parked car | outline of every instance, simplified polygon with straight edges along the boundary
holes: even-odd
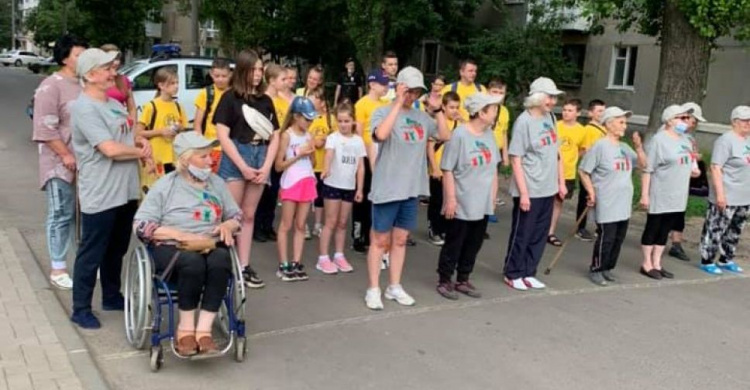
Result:
[[[47,71],[51,68],[58,65],[55,61],[53,57],[49,57],[37,62],[28,64],[27,67],[29,70],[36,74]]]
[[[36,63],[42,60],[43,58],[31,52],[15,50],[0,54],[0,62],[5,66],[13,65],[17,67],[23,66],[32,63]]]
[[[187,116],[191,127],[195,114],[195,107],[194,102],[200,90],[212,83],[210,71],[213,58],[197,57],[179,57],[143,59],[136,60],[123,66],[120,71],[124,75],[132,82],[134,99],[139,117],[143,106],[156,97],[156,87],[153,79],[156,71],[163,67],[172,67],[177,70],[179,86],[179,91],[176,99]]]

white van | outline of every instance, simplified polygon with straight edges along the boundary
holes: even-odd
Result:
[[[172,67],[177,70],[179,86],[179,91],[176,99],[186,114],[191,128],[195,114],[195,100],[200,90],[212,83],[210,75],[211,64],[213,60],[209,58],[175,57],[163,59],[159,58],[137,60],[124,66],[119,72],[129,78],[133,85],[133,94],[137,109],[138,117],[142,113],[142,106],[155,98],[157,90],[153,80],[156,71],[163,67]]]

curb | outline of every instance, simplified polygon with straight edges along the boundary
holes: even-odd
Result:
[[[84,389],[99,389],[106,390],[111,388],[103,376],[97,364],[89,352],[88,346],[71,322],[60,301],[50,287],[38,262],[25,239],[17,228],[5,228],[7,234],[13,248],[45,313],[49,319],[58,338],[67,352],[70,362]]]

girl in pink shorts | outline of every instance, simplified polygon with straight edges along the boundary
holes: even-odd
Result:
[[[315,150],[312,137],[308,132],[311,123],[318,115],[311,100],[306,97],[296,97],[291,104],[290,109],[280,130],[281,134],[280,146],[275,163],[276,171],[283,172],[280,182],[280,196],[282,203],[282,211],[277,240],[280,266],[276,273],[280,279],[287,282],[307,280],[308,278],[301,261],[305,236],[305,226],[311,203],[317,198],[316,181],[313,169],[312,155]],[[287,248],[288,232],[294,226],[293,247],[293,259],[290,263]]]

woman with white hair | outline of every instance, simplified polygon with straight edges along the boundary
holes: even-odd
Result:
[[[703,228],[700,249],[702,259],[701,270],[716,275],[723,274],[722,270],[738,273],[743,271],[734,261],[734,256],[741,234],[750,214],[750,106],[738,106],[731,112],[731,130],[725,133],[715,141],[711,161],[712,185],[710,186],[709,205]],[[717,252],[721,253],[717,267],[713,260]]]
[[[514,204],[511,230],[504,270],[505,283],[514,289],[524,291],[529,288],[540,289],[547,287],[536,278],[536,271],[544,250],[552,216],[554,196],[564,198],[567,192],[564,180],[562,161],[559,157],[559,148],[553,111],[558,95],[563,94],[551,79],[540,77],[531,84],[529,96],[524,100],[526,109],[516,120],[513,127],[513,137],[508,150],[514,177],[510,189]]]
[[[597,230],[589,276],[593,283],[602,286],[617,280],[611,272],[616,266],[622,244],[626,236],[631,215],[633,193],[632,172],[636,162],[643,168],[646,158],[638,132],[633,132],[633,141],[636,151],[621,140],[627,128],[627,119],[633,113],[613,106],[606,109],[603,114],[601,120],[607,131],[607,135],[596,143],[588,150],[579,167],[581,181],[588,194],[588,207],[595,207]]]
[[[687,207],[688,192],[691,175],[699,175],[692,144],[686,136],[693,109],[677,105],[671,105],[664,110],[662,116],[663,128],[653,136],[646,147],[647,157],[647,165],[642,176],[642,191],[640,204],[648,210],[647,220],[641,241],[644,257],[640,273],[652,279],[673,278],[673,274],[662,267],[661,260],[669,234]]]
[[[233,234],[239,230],[242,214],[222,179],[211,171],[211,150],[220,143],[216,140],[211,141],[195,132],[180,133],[174,140],[173,145],[177,159],[176,170],[159,179],[151,188],[135,215],[134,228],[139,238],[150,245],[157,274],[166,280],[176,282],[178,293],[179,321],[176,338],[176,350],[182,356],[215,352],[217,348],[211,336],[212,325],[227,290],[228,281],[232,271],[231,257],[227,247],[234,244]],[[196,310],[200,308],[196,326]]]

